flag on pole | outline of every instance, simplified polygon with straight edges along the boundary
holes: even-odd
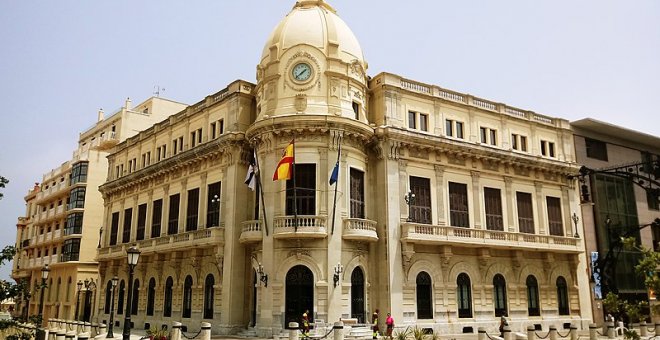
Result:
[[[292,169],[294,165],[295,161],[294,150],[294,141],[292,140],[284,150],[282,158],[278,164],[273,177],[273,181],[282,180],[287,180],[291,179]]]
[[[258,168],[256,164],[256,149],[253,155],[253,156],[250,160],[250,162],[244,183],[247,184],[249,188],[253,191],[256,189],[257,177]]]
[[[337,162],[334,167],[331,174],[329,181],[330,186],[331,185],[335,184],[338,180],[339,172],[339,162]]]

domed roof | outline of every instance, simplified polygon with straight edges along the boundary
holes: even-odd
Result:
[[[343,20],[337,16],[336,12],[332,6],[322,0],[298,0],[292,10],[275,28],[266,42],[261,59],[262,64],[270,61],[271,46],[277,46],[280,55],[290,48],[300,44],[307,44],[318,48],[327,55],[328,43],[338,44],[338,57],[347,62],[358,61],[364,64],[364,59],[361,47],[357,39],[351,30]]]

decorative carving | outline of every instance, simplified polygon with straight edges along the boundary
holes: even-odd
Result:
[[[482,159],[482,165],[483,169],[493,171],[499,171],[499,162],[495,160]]]
[[[298,260],[302,259],[302,256],[311,256],[311,254],[309,250],[301,248],[297,248],[288,252],[287,258],[288,257],[293,257],[295,256]]]
[[[295,105],[294,103],[295,108],[298,113],[302,113],[306,110],[307,106],[307,97],[306,95],[301,93],[302,94],[297,94],[295,98]]]
[[[530,168],[519,166],[515,166],[514,164],[513,168],[514,172],[515,175],[529,177]]]
[[[448,153],[448,163],[454,165],[465,166],[466,164],[466,157],[463,155],[456,153]]]
[[[366,73],[360,61],[356,59],[355,59],[350,63],[349,67],[351,72],[352,73],[359,78],[362,82],[366,82]]]

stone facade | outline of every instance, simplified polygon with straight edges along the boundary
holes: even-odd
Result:
[[[584,328],[592,319],[583,239],[573,237],[582,224],[573,225],[570,216],[580,208],[574,180],[566,179],[578,170],[569,122],[386,73],[367,78],[367,63],[352,32],[327,2],[299,0],[267,40],[254,84],[240,80],[116,146],[109,158],[109,178],[100,188],[105,201],[104,230],[98,255],[100,282],[96,314],[99,321],[108,321],[112,276],[121,280],[115,298],[127,296],[126,249],[135,244],[143,252],[135,272],[135,315],[131,316],[136,329],[182,321],[191,331],[199,328],[200,321],[210,321],[216,334],[230,334],[252,326],[260,336],[273,336],[309,309],[311,319],[332,322],[340,318],[369,323],[372,311],[391,312],[398,325],[418,324],[441,333],[475,332],[481,325],[494,332],[501,314],[508,314],[513,330],[522,331],[530,324],[558,325],[575,321]],[[296,192],[292,181],[270,180],[285,147],[295,142]],[[258,190],[253,192],[243,183],[254,153],[260,170]],[[149,151],[154,159],[150,164],[129,165]],[[339,169],[338,183],[329,185],[330,175],[337,162]]]

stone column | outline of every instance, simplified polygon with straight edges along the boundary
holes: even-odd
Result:
[[[436,190],[437,212],[437,220],[438,225],[446,227],[447,223],[445,211],[444,194],[446,192],[446,188],[444,185],[444,177],[445,167],[441,165],[436,165],[434,166],[436,178]]]
[[[201,180],[200,187],[199,199],[198,216],[198,227],[206,228],[208,226],[207,215],[207,211],[209,203],[208,194],[208,189],[207,180],[208,174],[205,172],[200,175],[200,182]]]
[[[505,187],[506,205],[506,217],[505,221],[508,225],[506,230],[510,232],[516,232],[515,223],[516,218],[515,217],[513,208],[515,204],[515,193],[512,187],[513,178],[509,176],[504,176]]]
[[[480,178],[480,173],[477,171],[471,171],[472,183],[473,202],[473,206],[470,213],[473,216],[474,226],[475,229],[483,229],[481,218],[482,205],[481,203]]]
[[[542,235],[546,235],[547,233],[546,228],[547,222],[545,218],[545,207],[543,193],[542,194],[543,184],[540,182],[536,181],[534,182],[535,186],[536,201],[537,211],[537,215],[535,219],[535,223],[538,227],[537,234]]]
[[[561,202],[563,213],[564,234],[567,237],[573,237],[575,233],[572,222],[571,217],[571,202],[569,192],[569,187],[562,185],[561,188],[562,197]]]

